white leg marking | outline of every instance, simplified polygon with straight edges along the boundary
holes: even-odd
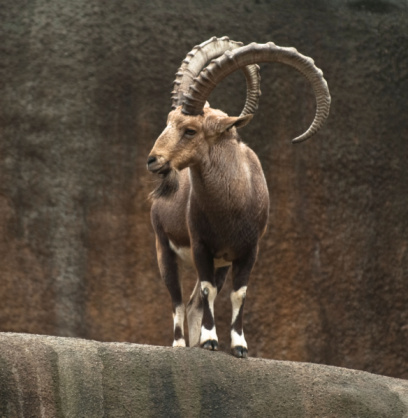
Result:
[[[200,340],[201,344],[209,340],[213,340],[218,341],[218,339],[215,326],[210,330],[206,329],[203,325],[201,328],[201,335]]]
[[[174,329],[178,326],[183,332],[184,330],[184,323],[185,313],[185,309],[184,305],[181,305],[177,307],[176,306],[175,313],[173,313]]]
[[[232,319],[231,323],[232,325],[235,321],[239,313],[241,306],[246,295],[247,286],[242,287],[236,291],[231,293],[230,297],[232,305]]]
[[[231,330],[231,348],[238,347],[236,346],[241,346],[245,348],[247,348],[247,344],[245,339],[244,336],[244,331],[240,336],[235,330]]]
[[[212,314],[214,318],[214,302],[217,295],[217,288],[207,281],[203,281],[202,283],[201,281],[201,288],[202,292],[208,292],[207,297],[211,313],[213,313]]]
[[[185,339],[184,338],[180,338],[182,339],[174,340],[172,346],[175,347],[186,347]]]
[[[185,309],[184,305],[181,305],[176,308],[175,313],[173,313],[173,315],[174,331],[178,326],[181,330],[183,335],[184,335],[184,327]],[[173,341],[173,347],[185,347],[186,345],[184,337]]]
[[[207,281],[203,281],[201,284],[201,291],[207,294],[207,298],[210,311],[213,318],[214,318],[214,302],[217,295],[217,288]],[[201,326],[200,345],[209,340],[213,340],[218,341],[215,324],[211,330],[206,329],[204,326]]]
[[[244,286],[234,292],[231,292],[230,296],[232,305],[232,319],[231,324],[233,324],[237,318],[245,297],[246,296],[247,286]],[[233,348],[237,346],[241,346],[247,349],[247,344],[245,339],[243,329],[241,336],[233,329],[231,329],[231,347]]]

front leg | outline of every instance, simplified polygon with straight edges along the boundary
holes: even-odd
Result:
[[[218,339],[216,331],[214,315],[214,305],[215,299],[217,295],[217,288],[211,283],[207,281],[201,281],[201,293],[203,305],[203,316],[201,328],[200,341],[200,346],[207,349],[212,350],[218,350]]]
[[[213,256],[208,250],[205,245],[199,242],[193,245],[193,255],[200,283],[202,306],[202,319],[199,343],[201,347],[211,350],[218,350],[218,339],[216,331],[214,315],[214,303],[218,292],[217,285],[215,280]]]
[[[248,351],[247,343],[244,336],[243,327],[243,311],[246,294],[247,286],[241,286],[238,290],[231,292],[230,298],[232,305],[231,337],[231,351],[234,356],[239,357],[247,357]]]

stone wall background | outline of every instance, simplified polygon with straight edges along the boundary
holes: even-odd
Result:
[[[333,101],[329,120],[322,131],[308,142],[293,147],[289,141],[309,126],[315,110],[311,87],[294,71],[280,64],[262,66],[262,96],[259,110],[251,124],[240,133],[261,158],[271,193],[270,222],[250,284],[246,308],[245,329],[251,356],[343,366],[399,377],[408,377],[408,277],[408,169],[408,120],[406,116],[408,94],[407,2],[374,0],[289,1],[201,2],[194,0],[177,2],[125,0],[118,2],[99,0],[47,1],[5,0],[0,7],[0,330],[165,345],[172,343],[171,301],[157,271],[147,195],[154,188],[154,179],[145,169],[146,156],[165,125],[172,81],[182,58],[195,45],[217,34],[247,43],[272,41],[281,46],[293,46],[316,61],[329,83]],[[239,113],[246,93],[242,75],[235,74],[215,91],[210,103],[232,114]],[[216,309],[221,347],[228,350],[230,310],[228,283],[217,301]],[[191,271],[185,271],[187,299],[195,279]]]

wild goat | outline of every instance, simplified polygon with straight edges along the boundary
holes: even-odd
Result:
[[[254,152],[240,140],[236,130],[250,122],[258,104],[260,80],[258,62],[281,62],[296,68],[311,82],[316,97],[317,107],[314,121],[307,131],[292,142],[299,142],[308,139],[319,129],[328,115],[330,104],[330,94],[322,73],[314,64],[312,59],[302,55],[293,48],[281,48],[272,43],[244,45],[227,39],[213,37],[188,53],[176,76],[172,98],[172,110],[169,114],[166,128],[156,141],[147,161],[148,170],[161,175],[162,182],[152,194],[151,220],[155,232],[158,263],[161,275],[170,293],[173,307],[174,337],[173,346],[185,346],[184,328],[185,310],[182,299],[182,288],[179,280],[177,257],[196,267],[198,279],[187,308],[190,347],[198,344],[206,349],[215,350],[219,347],[214,318],[214,302],[224,283],[228,270],[232,266],[233,289],[232,294],[231,352],[238,357],[246,357],[248,352],[243,330],[243,310],[249,277],[257,256],[259,241],[266,229],[269,209],[269,193],[260,162]],[[211,92],[220,81],[237,69],[243,69],[247,82],[247,97],[244,109],[239,117],[230,117],[221,111],[210,108],[206,101]]]

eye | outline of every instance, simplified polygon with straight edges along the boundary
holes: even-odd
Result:
[[[197,132],[195,130],[191,129],[186,129],[184,133],[184,134],[187,138],[191,138],[194,137]]]

